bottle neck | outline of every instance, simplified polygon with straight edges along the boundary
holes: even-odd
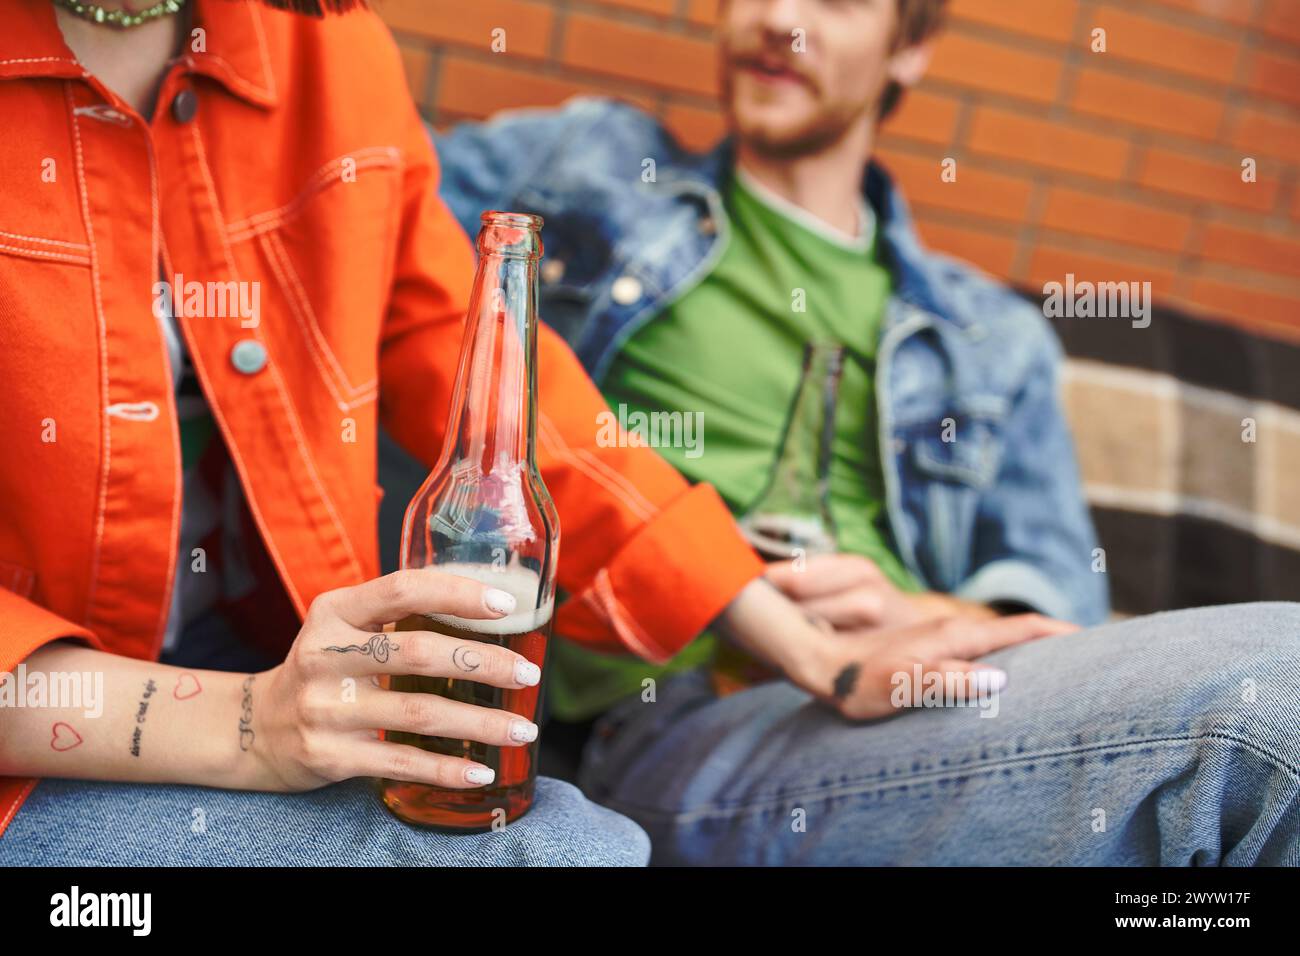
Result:
[[[535,472],[535,432],[537,259],[528,257],[489,253],[481,255],[467,314],[466,343],[462,353],[448,438],[453,467],[488,474],[519,469]]]

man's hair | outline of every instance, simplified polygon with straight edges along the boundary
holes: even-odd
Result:
[[[948,0],[897,0],[898,10],[898,26],[891,49],[896,50],[922,43],[943,28],[946,19]],[[897,109],[905,91],[902,85],[891,81],[883,92],[878,117],[878,121],[883,121]]]

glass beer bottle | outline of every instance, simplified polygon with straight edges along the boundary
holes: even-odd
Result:
[[[403,524],[401,568],[430,567],[479,580],[515,595],[515,612],[500,620],[471,620],[448,615],[416,615],[399,622],[397,630],[429,630],[460,639],[502,645],[542,667],[551,626],[559,541],[558,516],[535,463],[537,277],[542,248],[540,216],[485,211],[477,241],[479,259],[441,459],[409,504]],[[409,823],[462,830],[487,829],[520,817],[531,805],[535,783],[538,741],[522,746],[491,746],[475,741],[388,731],[384,738],[438,753],[472,759],[496,771],[492,785],[460,791],[389,779],[379,781],[383,802],[396,815]],[[474,705],[502,709],[537,722],[541,685],[511,691],[464,679],[401,676],[388,679],[392,690],[427,692]]]
[[[844,351],[843,345],[814,341],[805,345],[801,378],[787,418],[776,461],[767,486],[737,522],[759,555],[768,562],[796,559],[836,551],[836,536],[829,505],[829,469]],[[731,644],[719,643],[712,669],[713,687],[721,697],[778,676],[764,665]]]

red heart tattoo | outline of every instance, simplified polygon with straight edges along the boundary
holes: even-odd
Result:
[[[68,751],[83,743],[83,738],[68,724],[64,722],[57,722],[53,725],[50,745],[53,750],[60,752]]]
[[[185,673],[179,677],[174,690],[174,698],[180,700],[186,700],[198,695],[203,690],[197,678],[193,674]]]

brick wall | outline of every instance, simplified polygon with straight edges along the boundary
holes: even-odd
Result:
[[[1279,336],[1300,339],[1300,0],[953,0],[953,25],[940,42],[930,75],[887,128],[881,154],[905,187],[927,242],[1028,288],[1073,272],[1079,279],[1151,280],[1158,302]],[[414,97],[439,125],[513,106],[555,104],[581,92],[618,95],[655,112],[687,143],[703,149],[721,135],[711,31],[718,0],[371,0],[398,37]],[[939,165],[947,156],[957,160],[957,182],[941,182]],[[1257,163],[1257,182],[1242,182],[1242,161],[1249,156]],[[1090,50],[1094,28],[1106,30],[1107,53]],[[492,30],[505,28],[506,52],[491,52]]]

